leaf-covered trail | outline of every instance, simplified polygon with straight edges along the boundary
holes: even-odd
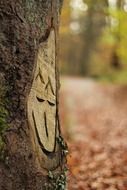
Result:
[[[115,85],[103,85],[93,81],[89,79],[71,78],[62,78],[62,85],[60,97],[60,108],[63,131],[67,140],[69,147],[68,163],[70,170],[68,178],[68,190],[127,190],[127,87],[122,87]]]

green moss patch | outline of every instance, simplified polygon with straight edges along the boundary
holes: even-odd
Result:
[[[7,123],[8,111],[6,109],[6,103],[7,101],[5,96],[6,92],[6,91],[3,84],[4,84],[2,80],[0,80],[1,81],[0,86],[0,152],[2,151],[4,146],[4,142],[2,136],[5,131],[8,127]]]

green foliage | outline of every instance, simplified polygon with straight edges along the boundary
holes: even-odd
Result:
[[[109,6],[108,9],[107,22],[105,26],[104,30],[98,41],[97,45],[96,50],[95,52],[91,53],[91,61],[92,59],[90,66],[90,76],[95,76],[98,80],[122,84],[126,84],[127,82],[127,52],[126,54],[127,48],[127,21],[126,23],[127,17],[127,10],[124,10],[124,2],[122,1],[121,5],[117,4],[116,3],[115,7]],[[114,61],[114,54],[117,58],[118,59]],[[114,64],[118,64],[118,67],[115,67]]]

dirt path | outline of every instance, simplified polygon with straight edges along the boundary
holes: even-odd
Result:
[[[88,79],[70,78],[62,78],[61,99],[61,105],[60,107],[63,130],[68,142],[70,153],[68,157],[68,162],[70,170],[69,177],[68,186],[68,190],[127,190],[127,99],[127,91],[125,87],[121,87],[112,85],[104,85],[97,83],[92,80]]]

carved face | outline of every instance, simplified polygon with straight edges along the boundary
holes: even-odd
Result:
[[[35,138],[37,138],[38,142],[42,149],[48,152],[53,152],[55,147],[56,127],[56,81],[55,60],[55,35],[53,30],[52,29],[49,36],[47,41],[40,45],[39,51],[38,52],[36,69],[35,70],[33,82],[28,99],[28,120],[31,127],[32,127],[35,134]]]

